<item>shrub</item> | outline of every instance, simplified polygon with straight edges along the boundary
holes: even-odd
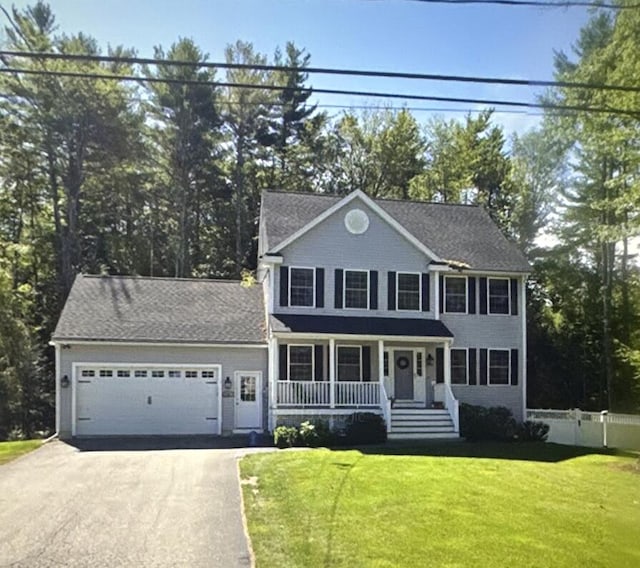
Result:
[[[384,420],[381,415],[367,412],[362,413],[354,413],[348,417],[345,432],[345,442],[350,445],[378,444],[386,442],[387,436],[386,426]]]
[[[319,436],[315,425],[309,421],[306,421],[301,423],[299,428],[298,435],[301,444],[305,446],[312,447],[318,447]]]
[[[470,441],[492,440],[503,441],[514,440],[517,432],[517,424],[510,410],[505,407],[493,407],[489,408],[466,404],[460,404],[460,435]]]
[[[282,448],[293,447],[297,443],[298,439],[298,428],[291,426],[277,426],[274,431],[274,443],[278,448]]]
[[[546,441],[550,428],[548,424],[537,421],[526,421],[519,425],[517,435],[519,440],[524,441]]]

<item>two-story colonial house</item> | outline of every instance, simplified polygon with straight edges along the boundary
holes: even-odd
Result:
[[[261,284],[249,287],[238,282],[202,280],[78,276],[52,339],[56,349],[57,426],[60,435],[197,434],[271,430],[278,424],[322,417],[336,425],[357,410],[383,414],[390,437],[457,437],[459,402],[510,408],[518,420],[523,418],[526,406],[526,337],[525,288],[529,264],[481,207],[370,198],[358,190],[343,198],[314,193],[263,192],[259,228],[257,281]]]

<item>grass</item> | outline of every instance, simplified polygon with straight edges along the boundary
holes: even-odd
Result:
[[[42,440],[26,440],[24,441],[0,442],[0,465],[10,461],[39,447],[42,445]]]
[[[255,454],[242,459],[243,491],[250,535],[258,567],[381,567],[552,566],[557,567],[640,566],[640,461],[636,453],[599,453],[593,450],[544,444],[455,444],[419,447],[401,446],[346,451],[314,450]]]

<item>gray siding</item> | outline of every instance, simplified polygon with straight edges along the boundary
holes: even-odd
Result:
[[[387,311],[387,271],[426,272],[430,259],[363,203],[358,198],[346,207],[338,211],[282,250],[284,266],[321,267],[325,269],[325,308],[280,307],[279,302],[279,272],[276,268],[275,295],[275,311],[281,313],[310,313],[321,315],[406,317],[414,318],[433,317],[433,302],[429,303],[432,312]],[[378,310],[334,309],[334,272],[336,268],[378,270]],[[347,212],[358,207],[366,212],[370,221],[368,230],[363,235],[354,235],[348,232],[344,224],[344,217]],[[433,284],[431,290],[433,296]]]
[[[60,354],[60,368],[57,372],[59,377],[66,375],[71,379],[73,363],[137,363],[160,364],[218,364],[222,366],[222,381],[229,377],[233,380],[234,371],[261,371],[263,378],[263,401],[268,391],[267,370],[267,348],[243,347],[194,347],[180,345],[172,346],[137,346],[115,345],[72,345],[68,349],[61,349]],[[60,389],[60,429],[59,433],[61,437],[70,437],[72,430],[72,387]],[[233,430],[234,412],[234,398],[223,397],[222,420],[223,433]],[[266,400],[263,404],[263,415],[266,414],[267,407]]]

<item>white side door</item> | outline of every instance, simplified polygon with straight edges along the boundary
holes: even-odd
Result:
[[[238,370],[235,374],[235,424],[236,430],[262,430],[262,373],[255,371],[246,372]]]

